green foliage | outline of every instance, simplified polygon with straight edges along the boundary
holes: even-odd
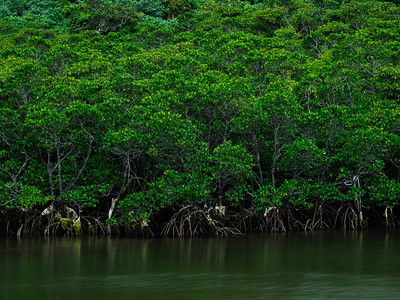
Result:
[[[45,205],[52,198],[47,196],[47,197],[43,195],[42,191],[37,188],[33,186],[22,186],[13,184],[10,182],[5,182],[0,185],[0,204],[6,209],[14,209],[16,208],[24,210],[33,210],[35,207]]]
[[[247,153],[245,149],[238,145],[232,145],[231,141],[224,141],[220,146],[216,147],[213,151],[212,159],[213,165],[211,169],[217,192],[219,193],[219,199],[222,201],[225,196],[229,202],[226,204],[235,205],[239,204],[241,200],[244,200],[245,194],[247,187],[247,181],[251,181],[253,164],[251,155]]]
[[[168,17],[170,17],[174,18],[178,16],[191,11],[199,7],[197,0],[161,0],[166,8],[166,9],[168,13]]]
[[[110,32],[122,31],[127,32],[135,32],[137,21],[136,11],[131,7],[120,4],[104,4],[100,1],[89,1],[85,4],[73,5],[64,8],[63,15],[70,21],[70,28],[72,32],[79,32],[87,30],[95,30],[101,34],[107,34]]]
[[[38,205],[42,205],[46,204],[46,202],[50,200],[49,197],[44,197],[44,196],[41,191],[36,188],[37,187],[27,186],[22,186],[20,192],[20,194],[18,195],[13,203],[13,205],[18,207],[21,208],[30,210],[34,208],[34,207]]]
[[[80,186],[72,190],[66,191],[59,195],[59,199],[75,203],[80,204],[86,207],[95,207],[98,205],[99,201],[98,202],[99,197],[107,192],[109,188],[109,184],[107,185],[100,185]]]
[[[311,208],[318,204],[359,205],[393,207],[398,205],[400,169],[400,111],[398,106],[400,46],[399,8],[392,3],[373,1],[258,1],[202,1],[201,7],[195,1],[99,1],[3,1],[0,7],[0,208],[33,210],[55,199],[76,205],[89,211],[103,213],[109,209],[111,199],[119,199],[111,220],[112,225],[120,220],[147,222],[156,213],[170,207],[199,206],[221,204],[228,207],[266,209],[272,207]]]
[[[138,11],[150,16],[157,18],[163,18],[166,16],[167,10],[162,1],[160,0],[141,0],[136,2],[135,7]]]
[[[387,178],[381,178],[371,186],[369,191],[370,197],[370,203],[375,204],[386,207],[394,207],[399,205],[399,201],[400,185],[396,180],[390,180]]]
[[[17,27],[21,27],[30,22],[44,23],[51,27],[55,27],[63,25],[64,21],[61,12],[61,7],[57,1],[47,0],[18,0],[14,1],[5,0],[0,6],[0,15],[1,23],[12,23]]]
[[[304,138],[306,139],[298,139],[282,147],[282,157],[278,164],[280,170],[291,175],[291,176],[295,178],[300,176],[306,178],[317,178],[321,171],[329,167],[329,159],[326,150],[318,148],[311,139]]]

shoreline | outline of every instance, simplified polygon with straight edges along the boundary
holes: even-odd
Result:
[[[315,231],[358,231],[374,229],[385,230],[394,230],[400,227],[400,212],[398,207],[386,208],[377,206],[363,207],[359,212],[355,203],[339,203],[323,204],[316,203],[312,208],[278,207],[269,207],[264,210],[229,208],[219,206],[206,208],[190,205],[180,208],[169,207],[150,216],[149,220],[133,219],[127,222],[122,214],[108,220],[105,213],[82,215],[73,214],[70,207],[53,208],[50,213],[46,214],[38,210],[32,211],[11,210],[7,212],[2,211],[0,219],[0,237],[32,237],[40,235],[45,236],[110,236],[156,238],[169,237],[182,237],[186,238],[199,237],[244,236],[261,233]]]

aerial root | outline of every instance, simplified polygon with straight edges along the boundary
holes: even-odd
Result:
[[[385,224],[386,228],[392,228],[392,229],[396,228],[396,225],[400,225],[400,218],[394,215],[392,207],[386,207],[383,215],[384,217]]]
[[[266,221],[266,225],[268,229],[272,232],[286,232],[287,230],[283,220],[282,212],[280,207],[267,207],[264,213],[264,217]]]
[[[326,205],[320,204],[317,202],[314,206],[314,211],[312,219],[308,219],[305,225],[306,229],[313,230],[320,230],[320,231],[333,229],[332,228],[335,226],[331,224],[329,214],[326,218],[325,215],[330,212],[326,207]]]
[[[159,220],[155,218],[149,223],[141,219],[134,219],[127,223],[122,220],[114,227],[115,231],[147,237],[156,236],[190,237],[201,236],[222,236],[241,235],[254,232],[274,232],[326,230],[340,229],[349,230],[357,230],[375,226],[384,227],[391,229],[400,227],[400,216],[395,215],[399,212],[397,207],[374,207],[366,209],[358,201],[350,201],[346,202],[315,202],[312,208],[285,206],[269,207],[262,211],[252,208],[246,208],[231,210],[221,206],[204,208],[193,205],[189,205],[176,210],[170,219],[163,227],[159,226]],[[101,216],[85,216],[76,214],[79,210],[63,207],[54,207],[50,206],[41,213],[19,209],[6,212],[0,211],[1,234],[8,236],[15,236],[19,237],[43,233],[48,236],[63,235],[75,236],[83,234],[98,235],[107,234],[107,225]]]
[[[150,237],[155,237],[155,235],[148,221],[144,220],[140,218],[136,218],[131,220],[126,228],[128,228],[129,232],[132,234],[132,232],[135,236]]]
[[[180,237],[189,236],[203,236],[213,234],[219,236],[242,235],[242,232],[236,227],[232,226],[228,214],[223,213],[218,209],[210,207],[211,208],[201,208],[190,205],[180,209],[179,211],[175,213],[163,229],[161,233],[164,236],[171,236],[175,237],[175,235]]]
[[[245,209],[240,213],[238,213],[236,217],[237,221],[237,225],[240,230],[245,233],[252,232],[264,232],[266,229],[266,224],[265,219],[259,211],[249,209]]]
[[[359,226],[363,229],[365,227],[366,223],[365,221],[360,219],[360,212],[351,202],[347,202],[349,203],[342,204],[340,208],[337,210],[334,225],[335,228],[338,224],[340,226],[339,227],[345,230],[349,229],[352,230],[357,230]]]
[[[106,232],[106,226],[97,218],[91,216],[87,216],[85,217],[81,216],[81,221],[84,232],[86,232],[93,235],[101,234],[105,234]]]

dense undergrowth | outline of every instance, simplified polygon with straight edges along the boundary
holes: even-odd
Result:
[[[3,0],[0,4],[0,227],[2,235],[50,234],[82,234],[125,233],[149,236],[189,236],[242,234],[259,231],[355,229],[399,226],[400,168],[400,9],[395,2],[365,1],[259,1],[118,0],[56,1]]]

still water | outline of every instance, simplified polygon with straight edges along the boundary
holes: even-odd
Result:
[[[372,232],[357,233],[353,232],[314,232],[308,233],[268,234],[239,238],[179,239],[142,239],[84,238],[0,240],[0,299],[106,299],[110,300],[125,299],[400,299],[400,233]]]

